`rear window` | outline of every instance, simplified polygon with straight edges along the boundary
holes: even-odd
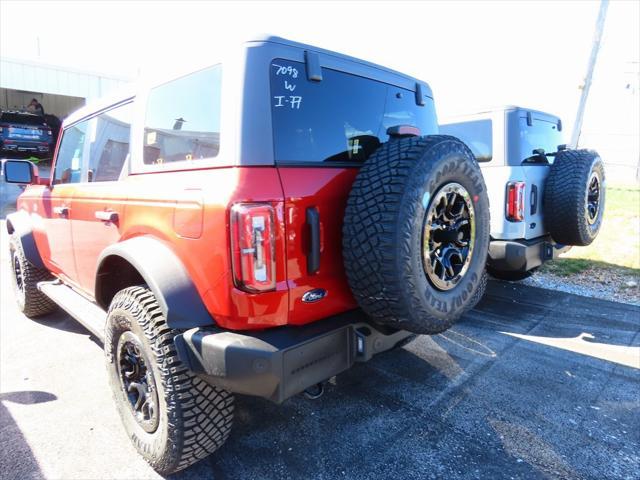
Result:
[[[5,112],[0,115],[0,122],[4,123],[19,124],[27,125],[42,126],[46,124],[43,118],[36,115],[32,115],[16,113],[11,113]]]
[[[533,150],[542,149],[547,153],[556,152],[559,145],[563,143],[561,132],[558,129],[557,123],[534,119],[531,126],[527,125],[527,118],[519,118],[520,142],[520,160],[523,161],[534,156]]]
[[[465,143],[472,151],[478,162],[488,162],[492,160],[492,121],[488,119],[449,124],[440,126],[440,133],[457,137]]]
[[[343,164],[360,164],[382,143],[388,141],[387,128],[398,125],[409,125],[419,128],[423,135],[435,133],[437,129],[432,101],[428,101],[425,106],[417,106],[415,99],[415,93],[392,85],[326,68],[322,70],[323,79],[319,82],[307,80],[305,64],[276,58],[271,65],[270,78],[274,144],[274,154],[277,163],[323,163],[327,166],[335,166]]]

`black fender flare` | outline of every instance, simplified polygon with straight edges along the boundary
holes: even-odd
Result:
[[[122,258],[134,267],[154,294],[169,327],[177,329],[184,329],[203,326],[211,326],[215,323],[205,306],[194,284],[182,262],[172,250],[161,241],[149,236],[139,236],[109,246],[102,252],[98,260],[95,292],[96,298],[101,298],[102,280],[100,273],[105,261],[109,258],[114,256]]]
[[[29,214],[24,210],[20,210],[6,216],[6,226],[8,234],[13,235],[21,242],[22,249],[28,262],[38,269],[46,269],[45,265],[39,252],[34,238],[32,220]]]

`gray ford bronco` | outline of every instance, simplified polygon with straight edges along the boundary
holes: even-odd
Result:
[[[508,106],[448,119],[440,123],[440,133],[456,136],[470,147],[481,167],[491,206],[491,238],[487,263],[487,271],[496,278],[515,281],[529,277],[543,262],[553,259],[573,246],[587,246],[596,238],[600,228],[604,211],[605,191],[605,178],[603,162],[595,151],[587,150],[569,150],[563,142],[562,123],[558,117],[547,113],[515,106]]]

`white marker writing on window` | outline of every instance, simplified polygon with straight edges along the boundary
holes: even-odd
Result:
[[[291,95],[285,100],[286,96],[275,96],[272,98],[276,99],[276,104],[275,102],[274,107],[280,107],[287,106],[284,104],[289,104],[292,109],[300,109],[301,104],[303,96],[295,96]]]
[[[291,66],[283,66],[275,64],[271,65],[277,68],[276,75],[288,75],[292,77],[293,78],[297,78],[298,74],[298,70],[295,68]]]
[[[290,96],[290,100],[291,108],[294,109],[299,109],[301,104],[302,98],[302,96]]]
[[[294,84],[289,84],[285,79],[284,84],[284,88],[292,92],[296,89],[296,85]]]

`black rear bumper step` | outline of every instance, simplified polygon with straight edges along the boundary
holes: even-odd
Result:
[[[551,237],[546,236],[531,240],[491,240],[489,248],[488,265],[496,270],[507,271],[520,271],[525,272],[539,266],[546,261],[554,259],[571,248],[570,246],[558,244],[551,239]]]
[[[211,328],[193,328],[174,338],[179,357],[190,369],[209,383],[236,393],[258,396],[280,403],[312,386],[348,369],[356,362],[368,361],[373,355],[390,349],[412,334],[408,332],[388,329],[371,323],[363,312],[356,310],[302,327],[284,327],[257,332],[236,332],[222,331]]]

